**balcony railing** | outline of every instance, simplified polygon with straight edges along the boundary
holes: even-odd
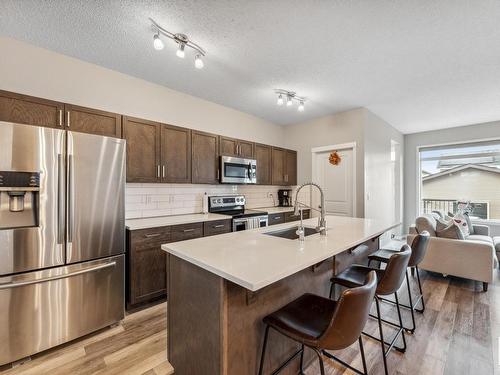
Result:
[[[440,211],[446,214],[451,213],[456,213],[459,200],[455,199],[422,199],[421,213],[431,213],[434,211]],[[489,202],[482,202],[471,202],[472,210],[470,214],[472,218],[473,217],[481,219],[489,219]]]

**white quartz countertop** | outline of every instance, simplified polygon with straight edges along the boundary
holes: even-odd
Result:
[[[132,230],[144,229],[157,227],[191,223],[213,221],[217,220],[232,219],[232,217],[230,216],[210,213],[206,214],[201,213],[199,214],[191,214],[181,215],[165,216],[148,218],[130,219],[126,220],[125,224],[127,229]]]
[[[297,227],[297,223],[288,223],[250,230],[231,233],[162,245],[163,250],[252,291],[256,291],[264,287],[335,255],[356,246],[401,224],[377,220],[331,216],[327,216],[327,236],[315,234],[306,237],[304,242],[267,235],[265,233],[293,227]],[[303,221],[306,227],[315,227],[317,223],[317,217]]]
[[[282,213],[286,212],[290,212],[294,211],[294,207],[285,207],[273,206],[271,207],[255,208],[255,210],[261,210],[266,212],[269,214]]]

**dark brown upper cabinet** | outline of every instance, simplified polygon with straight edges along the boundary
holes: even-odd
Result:
[[[297,183],[297,152],[292,150],[286,150],[286,160],[285,179],[285,183],[288,185],[296,185]]]
[[[99,110],[66,104],[65,107],[65,125],[68,130],[112,137],[121,138],[122,134],[122,124],[121,126],[122,116],[118,114]]]
[[[58,128],[56,127],[64,128],[64,104],[58,102],[5,91],[0,90],[0,121],[11,122],[32,125]]]
[[[273,147],[272,150],[272,185],[285,185],[285,180],[286,158],[286,150],[281,148]],[[258,170],[258,165],[257,168]]]
[[[254,158],[254,143],[252,142],[237,139],[221,136],[220,137],[220,155],[243,157],[244,158]]]
[[[127,142],[127,155],[126,159],[127,165],[127,182],[161,182],[160,150],[161,124],[151,121],[124,116],[123,119],[123,135]]]
[[[161,178],[162,182],[177,183],[187,183],[191,182],[191,130],[189,129],[166,125],[161,125]]]
[[[218,183],[219,173],[219,167],[218,163],[219,155],[219,149],[218,144],[219,137],[218,135],[192,130],[192,182],[194,183],[213,184]]]
[[[257,162],[257,184],[262,185],[272,185],[272,177],[271,173],[272,169],[272,147],[267,145],[259,144],[255,144],[255,158]]]

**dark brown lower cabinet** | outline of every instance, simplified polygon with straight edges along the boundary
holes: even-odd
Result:
[[[142,304],[156,300],[166,296],[167,290],[167,257],[165,252],[161,248],[161,244],[171,242],[171,227],[161,227],[148,229],[131,231],[127,231],[127,309],[132,308]]]
[[[162,244],[193,239],[201,237],[231,232],[231,219],[206,222],[200,222],[152,228],[136,230],[127,230],[127,291],[127,309],[134,309],[151,302],[162,299],[167,298],[167,253],[160,248]]]
[[[228,233],[232,231],[232,227],[231,225],[232,221],[230,219],[226,220],[221,220],[206,222],[204,224],[204,237],[216,235],[221,234]]]
[[[294,211],[290,211],[292,212],[285,212],[284,217],[285,222],[290,222],[300,220],[300,214],[296,215],[295,216]],[[302,212],[302,214],[303,220],[311,218],[310,217],[310,210],[308,209],[304,209]]]

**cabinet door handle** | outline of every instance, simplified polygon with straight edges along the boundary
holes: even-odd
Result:
[[[280,216],[276,216],[275,215],[274,220],[279,220],[282,218]]]
[[[215,225],[213,226],[214,230],[216,228],[223,228],[224,226],[224,224],[218,224],[220,225]]]
[[[219,180],[219,169],[217,169],[217,180]]]
[[[162,167],[162,177],[165,178],[166,176],[166,167],[164,164]]]
[[[63,125],[63,110],[61,109],[58,110],[59,114],[59,122],[58,124],[61,128]]]
[[[184,229],[183,232],[185,233],[192,232],[196,229],[190,228],[192,229]]]
[[[144,237],[149,238],[157,237],[161,235],[161,233],[154,233],[152,234],[145,234]]]
[[[66,112],[67,120],[67,126],[69,129],[70,125],[70,111],[68,111]]]

